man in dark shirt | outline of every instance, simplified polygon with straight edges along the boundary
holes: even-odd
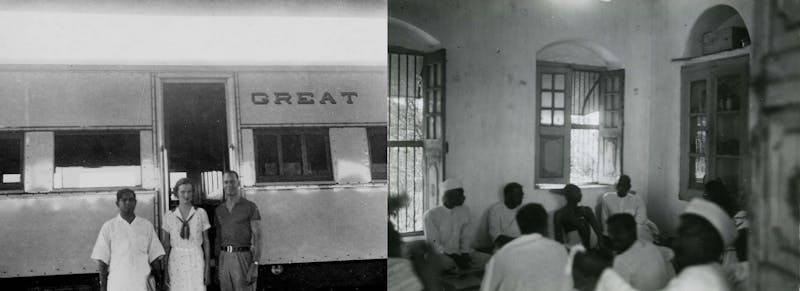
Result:
[[[260,213],[255,204],[241,196],[238,173],[231,171],[223,173],[223,181],[225,201],[215,209],[216,221],[216,238],[218,247],[218,264],[220,287],[222,291],[250,291],[255,289],[255,284],[258,274],[258,259],[260,255],[261,236],[260,229]]]

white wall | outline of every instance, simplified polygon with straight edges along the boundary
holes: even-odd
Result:
[[[533,190],[535,155],[534,149],[535,101],[535,59],[537,51],[554,42],[572,40],[586,42],[609,51],[626,71],[623,165],[623,172],[633,177],[633,189],[645,197],[651,217],[665,233],[671,234],[684,203],[678,200],[680,131],[680,64],[670,60],[683,56],[687,38],[694,21],[706,9],[720,3],[727,3],[739,11],[749,28],[753,1],[639,0],[615,0],[608,3],[594,0],[527,1],[425,1],[390,1],[389,16],[411,24],[435,37],[447,51],[447,139],[450,144],[446,167],[447,176],[464,178],[468,205],[478,219],[483,210],[498,200],[501,187],[510,180],[520,182],[526,190],[526,201],[543,202],[549,212],[563,204],[563,199],[542,190]]]

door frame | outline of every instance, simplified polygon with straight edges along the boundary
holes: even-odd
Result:
[[[165,131],[165,121],[164,84],[173,83],[216,83],[225,85],[226,122],[228,157],[229,169],[239,172],[239,147],[240,143],[239,122],[235,83],[235,73],[210,73],[206,72],[200,73],[182,72],[180,73],[158,73],[154,75],[155,104],[156,114],[155,120],[156,128],[156,137],[155,141],[160,170],[158,176],[160,180],[156,204],[157,209],[156,214],[157,220],[161,221],[160,216],[168,210],[168,199],[170,190],[169,179],[169,165]]]

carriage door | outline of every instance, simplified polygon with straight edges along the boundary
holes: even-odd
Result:
[[[163,103],[164,144],[166,148],[165,159],[167,161],[165,179],[169,182],[163,187],[171,187],[181,178],[186,177],[191,178],[199,190],[195,202],[199,203],[202,198],[218,199],[222,197],[222,175],[223,171],[230,168],[228,156],[228,135],[226,117],[226,84],[222,82],[164,82],[162,85]],[[177,197],[170,195],[169,200],[173,206],[177,202]]]

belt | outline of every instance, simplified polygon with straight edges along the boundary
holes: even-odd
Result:
[[[250,246],[243,246],[239,247],[235,246],[221,246],[221,251],[230,252],[228,253],[235,252],[244,252],[249,251],[251,250]]]

